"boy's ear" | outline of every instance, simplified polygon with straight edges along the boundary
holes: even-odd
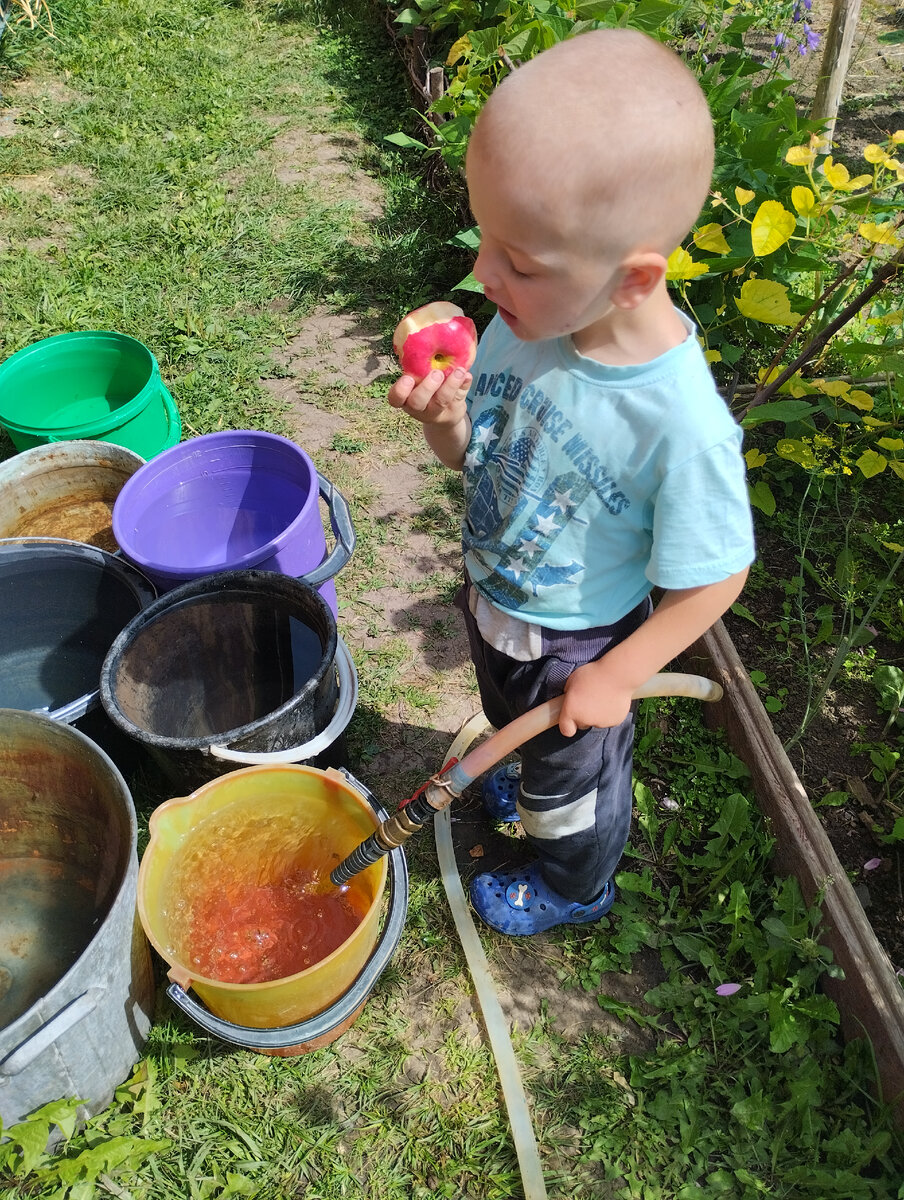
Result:
[[[630,255],[621,265],[621,278],[611,298],[614,305],[624,309],[634,309],[646,300],[664,278],[667,267],[667,259],[656,251],[639,251]]]

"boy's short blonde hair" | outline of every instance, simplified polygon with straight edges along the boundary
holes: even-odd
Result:
[[[563,238],[621,257],[632,250],[654,250],[667,256],[679,245],[696,221],[710,187],[714,153],[712,120],[705,97],[692,73],[676,54],[649,36],[631,29],[591,31],[560,43],[514,70],[489,98],[475,126],[469,151],[492,165],[502,187],[517,188],[560,229]]]

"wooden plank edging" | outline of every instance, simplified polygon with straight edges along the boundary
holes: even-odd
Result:
[[[848,1039],[867,1035],[873,1046],[884,1100],[893,1104],[897,1123],[904,1129],[904,994],[888,955],[880,945],[849,880],[778,737],[721,620],[681,657],[688,669],[718,681],[725,691],[722,701],[704,707],[725,730],[732,748],[750,769],[758,805],[770,823],[775,840],[774,861],[780,874],[797,876],[805,899],[811,904],[822,891],[823,942],[832,949],[835,962],[844,970],[844,980],[824,978],[824,991],[838,1004],[844,1036]]]

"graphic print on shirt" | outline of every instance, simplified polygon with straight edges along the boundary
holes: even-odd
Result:
[[[468,550],[484,560],[491,573],[481,583],[481,590],[492,600],[512,610],[524,606],[526,594],[538,595],[540,589],[573,584],[585,568],[576,558],[558,566],[546,561],[548,551],[571,520],[586,526],[586,520],[574,514],[591,489],[590,483],[573,470],[549,478],[549,453],[539,429],[529,426],[506,433],[510,417],[501,405],[481,413],[473,426],[472,441],[463,466],[468,479],[469,497],[466,543]]]

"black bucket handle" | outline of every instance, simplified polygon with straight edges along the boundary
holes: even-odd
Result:
[[[356,536],[347,502],[342,493],[318,471],[319,494],[328,506],[331,525],[337,543],[326,559],[315,569],[300,576],[302,581],[313,587],[317,587],[335,576],[350,560],[356,544]]]
[[[226,1042],[243,1047],[265,1051],[280,1050],[312,1041],[329,1033],[348,1020],[365,1001],[392,957],[399,943],[407,914],[409,891],[407,863],[403,849],[399,847],[389,854],[389,907],[385,925],[367,963],[347,991],[332,1005],[322,1012],[294,1025],[265,1028],[255,1028],[239,1025],[214,1016],[207,1008],[190,997],[179,984],[169,983],[167,994],[174,1004],[202,1029]],[[389,816],[369,790],[347,771],[341,771],[347,780],[366,800],[381,822]]]

